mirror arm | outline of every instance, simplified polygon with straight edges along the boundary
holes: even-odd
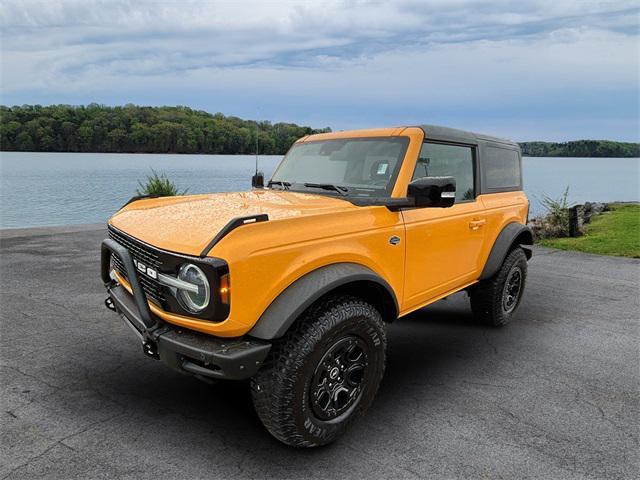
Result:
[[[391,211],[397,211],[403,208],[408,208],[415,207],[415,199],[411,197],[405,197],[403,198],[390,198],[385,202],[385,206]]]
[[[400,198],[378,197],[341,197],[345,200],[348,201],[357,206],[367,207],[368,206],[382,206],[387,208],[392,211],[396,211],[402,208],[414,207],[415,203],[414,199],[409,197]]]

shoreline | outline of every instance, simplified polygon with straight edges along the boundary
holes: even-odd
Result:
[[[207,152],[195,153],[165,152],[106,152],[94,151],[88,152],[66,151],[30,151],[8,150],[0,150],[0,155],[7,153],[32,154],[90,154],[113,155],[160,155],[183,156],[246,156],[255,157],[256,153],[205,153]],[[547,158],[570,159],[635,159],[640,160],[640,157],[628,156],[624,157],[616,156],[568,156],[564,155],[558,156],[527,155],[523,154],[522,158]],[[258,153],[258,157],[283,157],[287,152],[280,154],[266,154]]]

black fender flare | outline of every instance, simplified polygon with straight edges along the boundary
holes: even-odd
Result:
[[[495,275],[503,264],[504,260],[514,244],[517,244],[523,248],[528,259],[532,257],[533,234],[530,228],[525,225],[515,222],[506,225],[502,230],[496,239],[480,277],[479,280],[485,280]]]
[[[309,307],[316,301],[330,292],[337,290],[352,291],[355,295],[359,293],[381,310],[381,314],[386,321],[393,321],[398,315],[399,310],[397,298],[392,288],[383,278],[367,267],[354,263],[337,263],[324,266],[305,274],[282,291],[279,295],[267,308],[247,335],[258,339],[271,340],[282,337],[294,321]]]

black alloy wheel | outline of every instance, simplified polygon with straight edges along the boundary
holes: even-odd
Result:
[[[326,421],[333,420],[346,412],[359,401],[362,391],[362,383],[365,377],[365,371],[368,365],[367,347],[362,339],[354,336],[348,336],[335,342],[323,356],[315,370],[310,389],[310,399],[313,410],[318,418]]]
[[[503,308],[506,313],[510,313],[514,310],[518,303],[522,285],[522,270],[515,264],[509,273],[509,274],[505,283],[503,291],[503,300],[502,302]]]

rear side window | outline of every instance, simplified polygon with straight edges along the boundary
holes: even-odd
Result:
[[[486,146],[484,157],[482,160],[482,165],[484,172],[485,187],[490,190],[501,189],[513,189],[521,186],[521,171],[519,155],[516,150]]]
[[[475,199],[474,180],[474,151],[473,147],[432,143],[424,143],[419,156],[413,176],[413,180],[424,177],[445,176],[451,176],[455,178],[456,184],[456,203],[467,201],[471,201]]]

